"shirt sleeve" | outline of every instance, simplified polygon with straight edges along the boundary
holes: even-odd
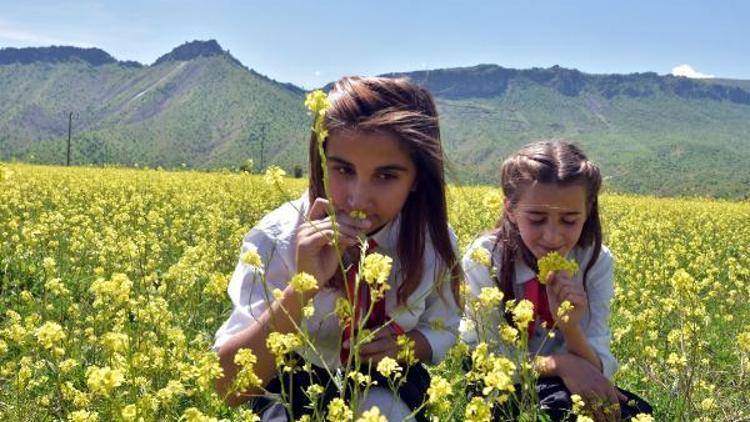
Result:
[[[446,271],[445,274],[439,275],[432,274],[431,278],[435,278],[434,284],[439,282],[438,289],[432,289],[425,299],[425,309],[420,317],[416,327],[426,339],[431,347],[433,364],[439,364],[445,357],[448,351],[456,342],[458,335],[458,328],[461,319],[460,315],[461,311],[454,296],[451,286],[450,271]],[[436,269],[436,257],[433,256],[424,263]],[[451,233],[452,240],[454,251],[456,250],[456,237]],[[428,272],[433,273],[434,269]]]
[[[589,322],[584,331],[590,345],[600,358],[602,365],[603,373],[608,379],[612,378],[618,367],[617,362],[611,351],[611,331],[609,327],[610,305],[614,292],[614,260],[608,249],[604,245],[596,262],[587,275],[586,287],[589,301],[590,313]]]
[[[481,342],[486,342],[495,350],[503,349],[498,328],[503,318],[502,306],[491,309],[478,309],[479,313],[472,307],[471,303],[476,301],[483,288],[496,287],[493,279],[487,266],[472,259],[472,254],[481,247],[491,253],[487,247],[492,239],[480,238],[470,245],[463,257],[462,262],[467,288],[467,298],[465,306],[465,313],[462,323],[462,337],[465,342],[472,347],[476,347]]]
[[[255,250],[259,255],[262,265],[258,266],[245,263],[239,260],[228,285],[228,294],[233,305],[233,310],[229,317],[217,331],[213,348],[217,350],[225,343],[227,339],[255,323],[273,301],[273,290],[285,288],[291,273],[289,265],[284,261],[282,245],[267,233],[254,227],[244,238],[241,249],[240,258],[248,251]]]

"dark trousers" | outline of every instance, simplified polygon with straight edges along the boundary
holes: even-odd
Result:
[[[545,377],[537,379],[536,391],[539,402],[539,408],[553,421],[575,421],[576,415],[572,415],[572,401],[570,392],[559,377]],[[654,410],[644,399],[631,392],[618,388],[628,399],[620,402],[621,418],[628,421],[639,413],[652,414]],[[494,409],[494,421],[516,420],[520,413],[514,402],[503,407]],[[468,392],[469,397],[477,395],[480,389],[470,388]],[[515,386],[517,392],[521,391],[521,385]]]
[[[536,387],[541,409],[555,421],[560,421],[575,420],[575,418],[569,414],[572,407],[571,393],[570,392],[559,377],[548,377],[538,379]],[[620,402],[621,416],[622,420],[628,420],[634,417],[639,413],[652,414],[654,409],[644,400],[635,394],[617,387],[621,393],[627,397],[627,400]]]
[[[340,395],[338,388],[325,370],[312,364],[312,372],[299,371],[293,374],[285,373],[269,382],[265,389],[272,393],[281,394],[283,388],[287,401],[291,403],[292,415],[278,403],[267,397],[258,398],[253,401],[253,410],[260,415],[268,411],[276,416],[268,419],[283,421],[284,420],[293,421],[304,415],[313,413],[312,407],[317,407],[326,412],[329,402]],[[402,401],[413,411],[423,404],[426,398],[426,394],[430,384],[430,374],[420,363],[408,368],[406,372],[406,380],[402,382],[397,392]],[[324,387],[324,392],[318,399],[318,403],[311,403],[304,392],[311,384],[317,384]],[[389,381],[373,369],[369,374],[378,386],[387,388]],[[428,422],[424,408],[415,415],[415,420],[421,422]]]

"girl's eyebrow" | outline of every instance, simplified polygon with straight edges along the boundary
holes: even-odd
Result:
[[[563,210],[562,213],[563,214],[567,216],[578,215],[583,214],[579,211],[564,211],[564,209],[556,207],[545,207],[545,208],[553,210]],[[524,209],[525,212],[529,214],[538,215],[546,215],[548,211],[544,211],[535,209]]]
[[[402,165],[398,164],[388,164],[386,165],[377,167],[376,170],[379,171],[393,171],[408,172],[408,168]],[[339,157],[333,156],[327,156],[327,160],[335,162],[339,164],[351,167],[356,167],[352,163]]]

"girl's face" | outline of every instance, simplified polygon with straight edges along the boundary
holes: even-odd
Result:
[[[587,216],[586,191],[584,187],[580,185],[561,186],[554,184],[534,183],[522,190],[518,203],[513,206],[506,201],[505,206],[510,220],[518,226],[522,240],[537,259],[555,250],[564,256],[575,246],[579,239]]]
[[[326,142],[327,167],[329,172],[331,193],[336,210],[348,214],[355,210],[360,210],[365,212],[374,229],[380,228],[398,215],[415,186],[416,174],[416,167],[409,155],[401,146],[399,140],[391,135],[379,133],[361,133],[353,131],[346,131],[330,135]]]

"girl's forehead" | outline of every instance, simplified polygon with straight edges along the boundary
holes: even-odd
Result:
[[[326,152],[328,156],[345,160],[351,164],[357,166],[376,167],[392,165],[400,165],[410,167],[414,165],[410,156],[399,139],[386,133],[367,133],[349,131],[333,134],[327,139]]]
[[[586,208],[586,191],[583,185],[569,185],[563,186],[556,184],[535,183],[524,188],[516,204],[516,208],[524,211],[553,212],[583,212]]]

